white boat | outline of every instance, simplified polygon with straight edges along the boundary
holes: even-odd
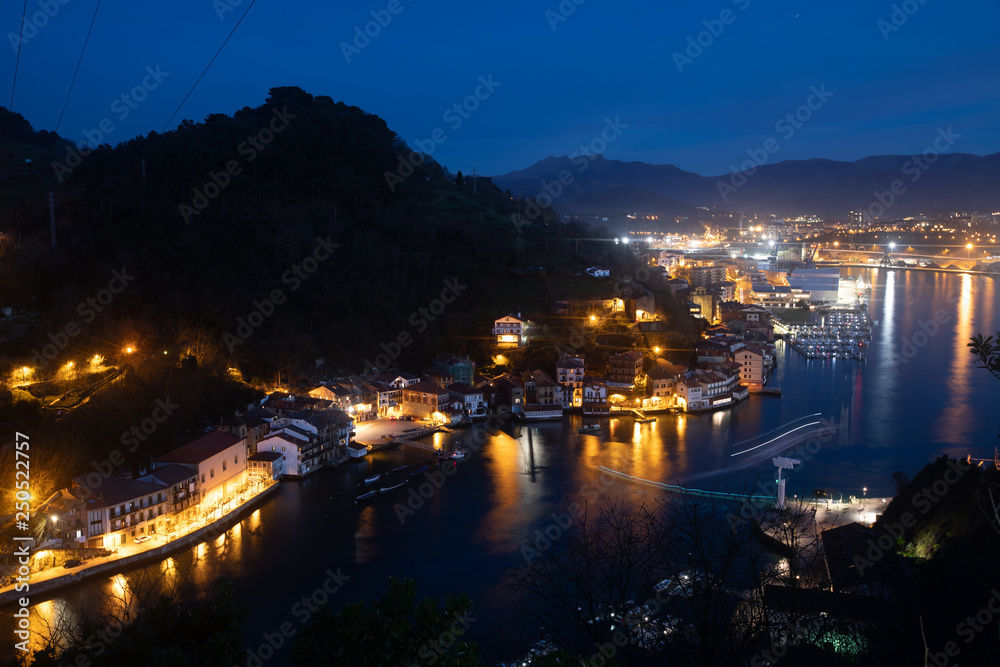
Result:
[[[455,459],[460,459],[464,458],[467,454],[466,450],[460,449],[451,453],[450,458]]]
[[[381,476],[381,474],[377,474],[370,477],[365,478],[365,481],[364,479],[366,485],[371,484],[377,481],[378,481]]]
[[[356,502],[359,501],[364,500],[371,497],[375,495],[380,491],[377,490],[373,490],[365,493],[361,495],[356,498]]]
[[[393,486],[386,487],[382,487],[380,490],[381,493],[386,493],[391,491],[397,489],[405,484],[409,480],[404,480]]]

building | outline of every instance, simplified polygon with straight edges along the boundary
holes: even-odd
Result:
[[[437,355],[433,362],[433,366],[451,375],[454,383],[472,384],[475,374],[475,363],[469,356],[461,357],[454,354],[446,353]]]
[[[711,285],[712,290],[717,293],[718,298],[722,301],[730,301],[734,299],[736,295],[736,283],[727,280],[720,283]]]
[[[402,398],[402,388],[377,381],[371,382],[377,391],[377,412],[380,417],[385,417],[393,415],[398,416],[401,414],[400,406]]]
[[[91,495],[83,500],[87,520],[86,543],[87,548],[101,548],[113,551],[119,547],[133,542],[138,537],[165,533],[166,514],[168,507],[166,485],[153,482],[133,480],[115,476],[103,477],[97,488],[89,488],[83,477],[74,479],[79,489],[89,489]]]
[[[675,273],[678,267],[682,264],[684,256],[680,251],[661,250],[657,259],[657,265],[665,268],[671,275]]]
[[[667,284],[673,294],[688,290],[690,286],[688,281],[682,277],[675,277],[668,280]]]
[[[652,292],[644,286],[634,282],[624,284],[623,289],[627,289],[628,293],[621,301],[623,311],[628,318],[634,322],[650,321],[655,319],[655,298]]]
[[[584,355],[570,354],[563,354],[556,364],[556,381],[564,387],[563,404],[565,408],[582,406],[583,386],[585,371],[585,364]]]
[[[610,407],[608,403],[608,386],[601,380],[587,376],[584,380],[582,407],[584,415],[610,415]]]
[[[423,369],[423,379],[428,382],[442,388],[446,388],[456,381],[451,373],[436,367],[428,367]]]
[[[416,383],[420,381],[420,377],[416,375],[406,372],[387,371],[378,373],[372,378],[373,380],[395,388],[401,389],[405,387]]]
[[[352,443],[348,446],[349,452],[349,457],[355,459],[362,458],[368,454],[368,446],[357,443]]]
[[[809,291],[804,291],[798,287],[777,285],[753,284],[751,290],[751,296],[753,303],[762,308],[789,308],[794,307],[805,301],[811,301],[812,297]]]
[[[551,405],[555,403],[560,403],[563,395],[562,386],[556,382],[544,371],[538,369],[521,374],[525,389],[525,402],[543,405]]]
[[[165,486],[167,491],[167,506],[165,532],[170,533],[197,520],[200,499],[198,489],[198,472],[190,467],[178,464],[172,464],[159,467],[150,473],[137,479]]]
[[[647,388],[653,400],[649,402],[649,407],[658,408],[674,407],[676,403],[676,384],[687,370],[683,367],[667,363],[659,359],[657,364],[647,373]]]
[[[495,395],[509,407],[509,411],[514,414],[519,414],[523,412],[523,407],[525,403],[525,388],[523,380],[509,374],[504,374],[494,379],[493,383],[497,391]]]
[[[636,350],[630,350],[622,353],[609,356],[605,381],[609,384],[623,386],[633,386],[641,382],[644,356]]]
[[[432,418],[437,413],[438,418],[442,418],[450,412],[451,396],[449,390],[443,388],[425,381],[422,381],[402,389],[402,412],[407,415],[424,418]]]
[[[521,346],[527,343],[527,331],[526,323],[518,318],[509,315],[496,320],[493,329],[493,334],[496,338],[497,343],[504,346]]]
[[[789,286],[798,287],[800,291],[810,293],[809,301],[815,303],[833,303],[838,301],[839,294],[840,270],[838,266],[812,269],[795,269],[788,279]]]
[[[709,400],[703,397],[703,388],[701,384],[697,379],[691,378],[685,378],[678,381],[676,385],[676,398],[677,406],[686,411],[694,411],[703,410],[709,407]]]
[[[711,323],[715,323],[719,321],[718,305],[719,299],[715,294],[711,294],[706,287],[696,287],[689,295],[689,300],[699,305],[699,316]]]
[[[751,343],[746,345],[741,349],[735,352],[734,359],[740,366],[740,382],[751,391],[759,391],[764,385],[766,381],[767,363],[767,355],[760,346]]]
[[[720,283],[726,280],[727,268],[724,266],[704,266],[700,267],[690,267],[685,270],[691,287],[708,287],[715,283]]]
[[[222,431],[213,431],[156,459],[154,463],[154,469],[166,464],[181,464],[198,472],[197,486],[200,504],[200,514],[208,521],[217,519],[239,504],[238,495],[247,484],[246,471],[247,446],[244,439]]]
[[[563,409],[561,405],[555,404],[529,404],[524,406],[523,413],[525,420],[532,421],[555,419],[561,419],[563,415]]]
[[[307,463],[303,464],[303,453],[310,450],[310,438],[308,433],[303,433],[300,429],[286,428],[279,433],[273,433],[258,443],[258,453],[276,453],[282,456],[282,474],[289,477],[301,477],[311,471]]]
[[[486,407],[483,390],[466,383],[456,383],[449,386],[448,388],[452,401],[462,403],[464,416],[470,418],[475,418],[485,416],[486,412]]]
[[[262,484],[266,485],[278,480],[283,476],[283,462],[284,458],[281,453],[272,451],[266,452],[259,452],[248,457],[248,478],[251,484]]]
[[[261,417],[250,414],[243,414],[235,417],[217,426],[217,430],[224,431],[246,440],[248,450],[251,454],[256,451],[256,443],[269,432],[269,421]]]

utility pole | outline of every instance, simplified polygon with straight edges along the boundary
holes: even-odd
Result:
[[[51,244],[54,249],[56,246],[56,234],[55,217],[54,196],[54,192],[50,191],[48,193],[48,201],[50,216],[50,228]]]

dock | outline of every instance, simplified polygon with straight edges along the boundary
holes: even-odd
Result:
[[[408,446],[432,452],[437,452],[438,450],[433,444],[418,442],[413,438],[420,438],[440,430],[451,432],[450,430],[442,427],[434,427],[432,428],[420,429],[401,435],[385,435],[382,440],[372,444],[368,444],[369,451],[372,452],[400,445]]]

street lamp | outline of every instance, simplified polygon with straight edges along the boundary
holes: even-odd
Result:
[[[968,252],[967,255],[970,260],[971,258],[971,250],[974,246],[970,243],[967,243],[966,247]]]

